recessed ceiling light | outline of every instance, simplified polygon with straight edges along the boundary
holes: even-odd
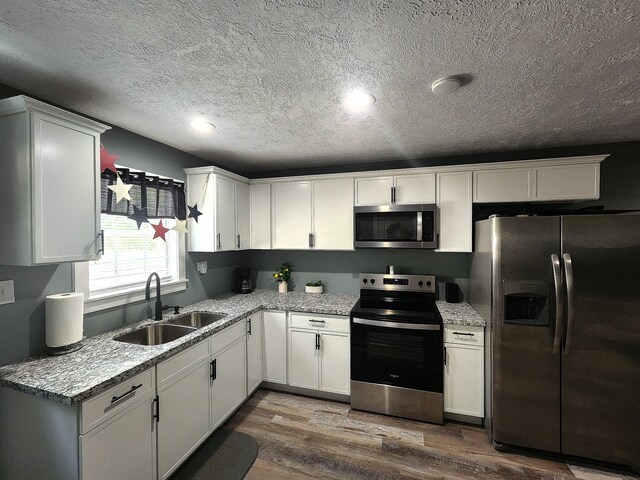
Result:
[[[374,96],[361,90],[353,90],[346,95],[343,101],[343,105],[345,109],[351,113],[360,113],[365,111],[371,107],[375,102],[376,100]]]
[[[211,123],[205,120],[201,119],[197,119],[190,122],[191,127],[199,133],[205,133],[212,132],[217,127]]]
[[[449,76],[440,78],[433,82],[431,87],[433,92],[436,96],[440,96],[447,95],[454,92],[460,88],[462,84],[462,82],[460,78],[456,76]]]

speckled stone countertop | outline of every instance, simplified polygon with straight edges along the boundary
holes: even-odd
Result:
[[[348,315],[359,297],[353,295],[324,293],[320,295],[300,292],[291,292],[284,294],[266,290],[257,290],[250,294],[227,294],[190,305],[182,310],[180,314],[196,311],[203,311],[228,314],[225,318],[169,343],[156,346],[134,345],[113,340],[113,337],[156,322],[152,320],[146,320],[109,332],[82,340],[83,348],[73,353],[61,356],[45,356],[29,358],[17,363],[0,367],[0,385],[66,404],[76,403],[102,392],[111,386],[142,371],[237,322],[246,316],[262,309],[270,309],[325,314]],[[169,320],[177,315],[165,314],[165,320]]]
[[[463,325],[482,327],[486,327],[486,322],[473,308],[468,302],[452,303],[448,303],[443,300],[438,300],[436,303],[438,309],[442,317],[444,324]]]

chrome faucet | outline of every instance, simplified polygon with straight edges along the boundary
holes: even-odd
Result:
[[[145,292],[145,299],[150,301],[150,289],[151,281],[154,276],[156,277],[156,292],[155,311],[154,320],[162,320],[162,315],[163,307],[161,299],[161,295],[160,278],[157,272],[152,272],[149,276],[146,283]]]

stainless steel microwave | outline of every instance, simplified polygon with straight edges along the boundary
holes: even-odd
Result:
[[[394,205],[354,207],[354,248],[410,248],[433,249],[438,248],[438,207],[434,204],[415,204],[411,205]]]

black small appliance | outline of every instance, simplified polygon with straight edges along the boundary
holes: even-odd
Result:
[[[463,295],[461,289],[457,283],[446,283],[445,290],[445,298],[447,303],[460,303],[463,299]]]
[[[234,292],[243,294],[247,294],[252,292],[252,283],[250,279],[250,269],[246,268],[235,268],[233,271],[233,279],[232,288]]]

